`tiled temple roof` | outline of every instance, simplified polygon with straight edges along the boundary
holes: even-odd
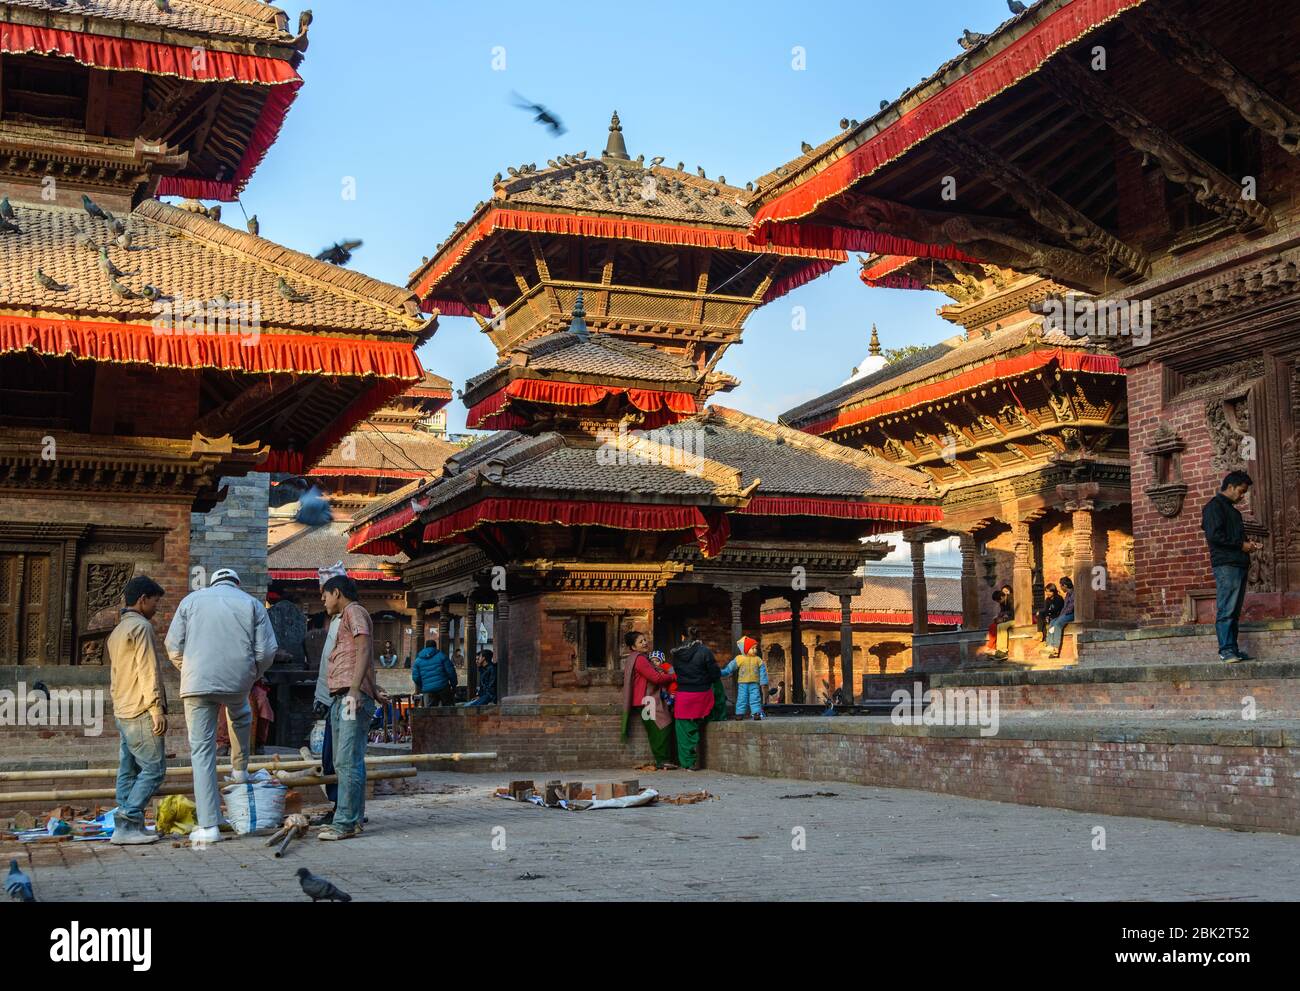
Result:
[[[160,9],[153,0],[5,0],[0,5],[0,15],[21,12],[40,12],[59,15],[75,15],[85,19],[87,33],[102,33],[93,20],[115,21],[146,28],[211,35],[231,39],[289,44],[295,37],[286,30],[288,18],[283,10],[259,0],[169,0],[167,12]]]
[[[852,610],[856,612],[894,612],[910,614],[912,609],[910,577],[869,575],[864,581],[862,590],[852,597]],[[928,576],[926,582],[928,607],[930,612],[960,613],[962,609],[960,579]],[[839,596],[827,592],[812,592],[804,598],[800,609],[805,612],[833,611],[838,615],[840,608]],[[762,608],[764,612],[787,612],[791,608],[784,598],[775,598],[764,601]]]
[[[1088,339],[1053,332],[1045,334],[1032,345],[1027,345],[1025,328],[1013,328],[974,338],[954,337],[887,366],[879,372],[846,384],[783,413],[779,418],[781,423],[800,427],[834,411],[893,393],[932,379],[941,379],[964,369],[1010,354],[1031,350],[1037,347],[1090,349]]]
[[[19,233],[0,234],[0,281],[5,311],[71,315],[148,323],[156,317],[155,305],[142,295],[149,284],[177,303],[207,303],[224,295],[236,303],[257,301],[262,326],[311,333],[323,330],[408,336],[426,325],[413,293],[313,258],[197,214],[148,199],[124,217],[132,240],[130,251],[114,245],[109,225],[79,209],[13,203]],[[108,247],[109,258],[123,274],[117,281],[135,296],[128,300],[117,293],[100,267],[97,250],[78,243],[78,236]],[[53,290],[38,283],[37,269],[66,288]],[[291,302],[278,288],[280,279],[304,301]]]
[[[351,435],[353,446],[348,450],[353,456],[345,459],[342,445],[338,446],[319,462],[315,469],[366,469],[370,471],[386,469],[396,470],[396,477],[406,477],[413,472],[421,472],[431,476],[439,475],[447,459],[460,451],[460,447],[426,431],[393,428],[387,429],[368,421],[358,425]]]
[[[401,554],[389,556],[352,553],[348,551],[346,530],[350,524],[345,521],[337,521],[300,531],[272,545],[268,550],[267,566],[269,571],[302,570],[314,570],[331,565],[341,560],[348,570],[380,570],[383,564],[404,564],[408,558]]]

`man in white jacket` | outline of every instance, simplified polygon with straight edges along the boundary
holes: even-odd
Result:
[[[216,770],[216,739],[218,714],[222,705],[226,707],[229,722],[234,782],[246,781],[252,716],[248,695],[253,685],[272,664],[278,646],[266,609],[257,599],[242,590],[237,572],[222,568],[213,574],[208,588],[193,592],[180,602],[165,640],[168,657],[181,674],[180,691],[187,721],[199,828],[191,833],[191,844],[199,846],[220,840],[221,802]]]

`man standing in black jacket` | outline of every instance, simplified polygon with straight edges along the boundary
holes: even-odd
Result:
[[[1246,539],[1242,517],[1236,506],[1245,496],[1253,483],[1247,472],[1238,470],[1230,473],[1223,480],[1220,492],[1205,505],[1202,514],[1202,528],[1206,536],[1216,587],[1216,628],[1220,659],[1230,663],[1252,659],[1238,647],[1238,622],[1244,601],[1251,553],[1261,549],[1261,544]]]

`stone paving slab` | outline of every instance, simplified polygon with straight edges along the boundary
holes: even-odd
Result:
[[[503,774],[421,773],[421,784],[441,792],[372,800],[364,837],[342,843],[296,842],[282,861],[255,836],[223,842],[201,852],[164,843],[141,849],[65,843],[33,849],[29,866],[39,898],[46,901],[303,900],[294,872],[302,865],[334,882],[360,900],[408,901],[637,900],[1079,900],[1295,900],[1300,892],[1300,837],[1253,833],[948,797],[924,792],[699,772],[640,773],[616,770],[561,774],[565,780],[621,780],[632,776],[667,795],[707,788],[718,800],[694,805],[573,813],[492,799]],[[1106,850],[1093,850],[1096,827],[1105,829]],[[0,857],[12,857],[16,844],[1,844]],[[831,791],[836,797],[785,798]],[[796,849],[801,829],[807,848]]]

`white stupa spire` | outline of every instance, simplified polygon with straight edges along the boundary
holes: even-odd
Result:
[[[853,371],[850,377],[844,384],[848,384],[867,377],[883,369],[887,362],[883,355],[876,325],[873,323],[870,340],[869,354]]]

